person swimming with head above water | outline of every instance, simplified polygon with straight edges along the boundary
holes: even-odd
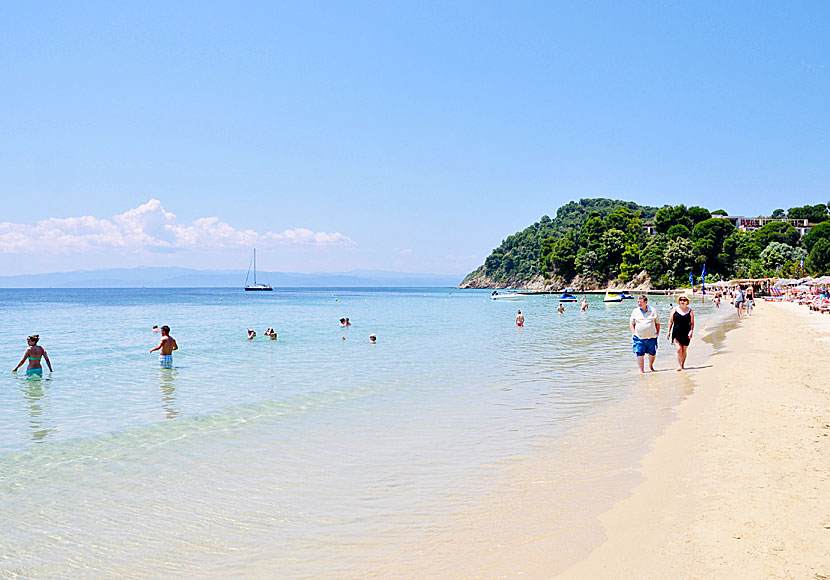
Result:
[[[246,329],[248,333],[248,340],[251,340],[256,337],[256,332],[253,330],[249,328],[246,328]]]
[[[520,327],[523,326],[525,320],[521,310],[517,310],[516,321],[516,325]]]
[[[265,336],[269,337],[272,341],[277,339],[277,334],[275,330],[271,327],[269,327],[265,332]]]
[[[369,340],[371,344],[376,344],[377,337],[376,336],[373,332],[369,337]]]
[[[28,347],[24,353],[24,356],[12,372],[16,372],[28,359],[28,364],[26,372],[27,376],[42,376],[43,368],[42,370],[41,359],[45,360],[51,373],[53,369],[50,360],[44,348],[37,345],[40,336],[36,334],[27,338]]]

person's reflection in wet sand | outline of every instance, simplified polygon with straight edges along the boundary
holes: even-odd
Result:
[[[174,368],[159,368],[159,385],[162,395],[162,407],[165,411],[166,419],[174,419],[178,416],[179,412],[175,405],[176,401],[175,392],[175,382],[177,370]]]
[[[47,426],[48,422],[49,399],[48,394],[49,379],[34,379],[28,378],[23,381],[20,388],[23,395],[24,401],[28,410],[29,422],[32,432],[31,437],[34,442],[41,442],[56,428]]]

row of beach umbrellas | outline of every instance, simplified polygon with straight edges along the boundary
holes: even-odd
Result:
[[[808,277],[797,279],[781,279],[776,282],[774,286],[795,286],[797,290],[808,290],[810,286],[820,286],[830,284],[830,276],[823,276],[818,278]]]

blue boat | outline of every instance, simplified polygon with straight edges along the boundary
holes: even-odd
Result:
[[[578,299],[575,295],[571,294],[566,291],[560,296],[559,301],[562,302],[577,302]]]

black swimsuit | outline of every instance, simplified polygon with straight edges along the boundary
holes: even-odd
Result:
[[[691,330],[691,310],[685,315],[676,310],[673,312],[672,341],[677,340],[681,346],[688,346],[690,342],[689,334]]]

